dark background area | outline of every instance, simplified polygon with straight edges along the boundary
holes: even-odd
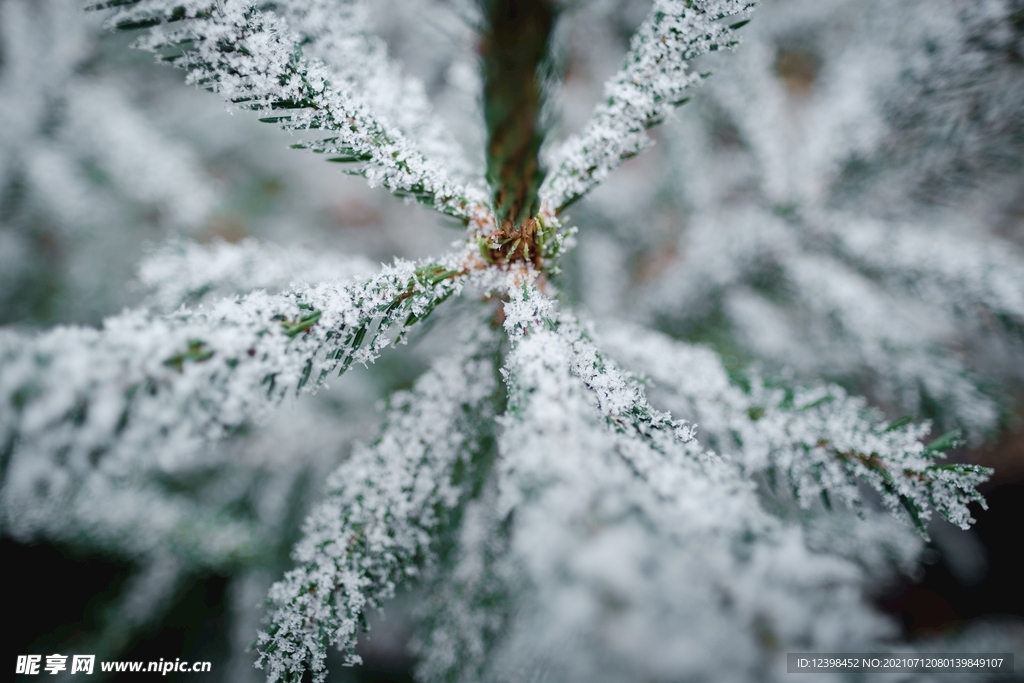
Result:
[[[959,581],[943,556],[933,563],[924,565],[924,577],[918,582],[906,580],[879,600],[879,607],[900,619],[908,636],[912,638],[923,638],[951,633],[971,619],[985,618],[1024,617],[1024,554],[1021,547],[1021,523],[1024,518],[1024,482],[1016,481],[990,487],[984,492],[990,509],[975,511],[977,522],[973,530],[987,553],[988,569],[983,579],[974,585],[965,585]]]
[[[105,610],[135,568],[113,558],[83,554],[45,544],[21,544],[4,537],[0,543],[7,585],[18,587],[8,599],[4,612],[8,629],[4,641],[5,678],[13,672],[17,655],[30,654],[46,655],[57,653],[69,655],[90,653],[88,647],[75,647],[85,636],[101,627]],[[228,576],[207,575],[198,577],[175,596],[173,605],[161,618],[136,636],[117,659],[124,661],[152,661],[175,659],[212,662],[211,673],[137,673],[100,676],[98,656],[95,673],[86,680],[128,680],[153,679],[215,683],[226,683],[230,674],[225,655],[229,651],[227,601]],[[365,664],[360,667],[342,667],[340,655],[328,663],[331,681],[342,683],[411,683],[412,658],[399,652],[389,656],[370,644],[361,651]],[[47,680],[41,666],[38,676],[12,676],[13,680]]]

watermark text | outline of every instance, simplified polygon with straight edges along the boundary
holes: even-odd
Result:
[[[97,664],[95,655],[74,654],[70,656],[57,653],[48,655],[17,655],[15,673],[25,675],[56,675],[66,671],[73,675],[78,674],[92,675],[97,671],[105,673],[155,673],[165,676],[169,673],[205,673],[211,671],[211,661],[184,661],[179,658],[173,660],[143,661],[127,661],[121,660],[101,661]]]

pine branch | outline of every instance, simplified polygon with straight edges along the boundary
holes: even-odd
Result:
[[[135,45],[162,55],[165,61],[188,71],[188,81],[218,93],[240,108],[275,113],[262,119],[292,131],[323,130],[332,134],[316,142],[292,145],[330,156],[329,161],[355,165],[349,172],[366,177],[371,186],[382,186],[399,195],[414,198],[446,214],[468,222],[487,202],[476,188],[453,182],[443,168],[425,156],[399,128],[380,117],[369,107],[366,97],[319,60],[304,56],[301,36],[293,32],[283,19],[250,0],[134,0],[99,3],[95,8],[112,10],[106,23],[120,30],[147,29]],[[350,58],[363,65],[366,55],[348,54]]]
[[[622,162],[638,154],[652,143],[645,132],[664,121],[674,108],[688,101],[685,91],[707,75],[689,71],[689,62],[702,54],[737,45],[735,30],[748,22],[735,20],[753,8],[757,3],[744,0],[656,0],[651,13],[632,38],[630,49],[619,72],[606,83],[603,102],[599,104],[582,132],[566,141],[553,155],[552,171],[541,189],[541,197],[557,214],[599,184]]]
[[[877,383],[880,394],[895,398],[892,403],[903,404],[916,411],[929,400],[945,407],[957,420],[947,420],[947,425],[959,424],[970,431],[975,442],[979,442],[981,433],[994,428],[1000,412],[992,398],[982,393],[977,380],[956,354],[941,348],[940,342],[951,334],[956,324],[939,312],[922,310],[917,296],[891,293],[844,263],[825,254],[794,252],[780,254],[780,264],[793,292],[793,297],[819,338],[827,339],[835,352],[845,346],[851,350],[854,362],[881,375]],[[903,397],[910,392],[916,395],[916,405]]]
[[[368,281],[358,283],[330,282],[280,295],[259,292],[194,311],[184,310],[162,317],[136,311],[108,319],[103,329],[58,328],[35,338],[9,333],[0,337],[0,404],[12,407],[0,414],[0,441],[7,454],[3,462],[28,456],[83,476],[97,469],[130,470],[156,458],[173,458],[260,417],[284,395],[317,386],[333,371],[345,372],[353,362],[371,363],[385,346],[400,342],[405,332],[471,279],[457,256],[427,265],[399,261]]]
[[[482,680],[511,681],[547,676],[554,680],[618,681],[638,679],[691,680],[745,677],[750,670],[763,670],[764,657],[798,642],[823,647],[828,642],[875,637],[886,625],[858,599],[860,572],[853,564],[809,552],[799,529],[781,524],[761,509],[753,487],[729,461],[692,453],[682,435],[642,418],[647,433],[622,427],[609,416],[633,414],[638,390],[609,366],[595,367],[586,344],[569,325],[557,325],[550,304],[531,292],[509,316],[514,341],[503,372],[511,395],[498,446],[499,513],[506,522],[508,554],[495,562],[494,574],[507,580],[515,610]],[[682,643],[714,657],[675,657],[673,643]],[[836,631],[821,628],[824,617]]]
[[[259,634],[259,665],[267,670],[268,681],[298,682],[308,669],[316,683],[326,679],[326,648],[337,643],[349,664],[361,661],[354,650],[359,631],[366,628],[365,613],[392,597],[395,589],[433,561],[436,545],[466,497],[474,494],[474,471],[488,455],[494,411],[496,335],[485,328],[459,350],[438,363],[417,381],[411,392],[395,394],[383,433],[373,445],[359,449],[331,476],[330,495],[311,513],[293,557],[300,565],[274,586],[269,597],[276,609],[267,632]]]
[[[991,476],[991,469],[972,465],[945,465],[935,462],[960,442],[952,432],[926,445],[923,441],[931,429],[927,422],[915,425],[909,419],[890,423],[861,398],[851,397],[836,384],[808,389],[770,382],[751,372],[730,378],[717,355],[710,350],[679,343],[654,333],[632,328],[603,335],[618,356],[653,379],[666,394],[666,400],[677,412],[697,421],[720,453],[737,462],[748,476],[764,476],[770,486],[789,491],[803,509],[821,500],[827,509],[836,501],[859,511],[865,504],[860,484],[865,483],[875,490],[892,513],[913,523],[921,533],[933,510],[965,530],[973,521],[968,504],[986,504],[975,488]]]
[[[369,0],[278,0],[271,5],[288,23],[289,27],[302,38],[302,51],[306,56],[323,61],[339,78],[336,85],[345,84],[349,90],[364,98],[370,111],[395,126],[431,160],[466,185],[482,185],[478,170],[472,168],[446,126],[434,113],[423,84],[417,79],[403,73],[400,65],[389,57],[386,43],[370,29]]]
[[[711,325],[728,325],[726,332],[731,342],[755,357],[829,379],[858,380],[861,386],[872,386],[878,398],[907,412],[921,412],[931,404],[947,428],[964,427],[974,443],[998,424],[999,405],[981,390],[979,378],[948,344],[960,323],[952,316],[953,306],[928,306],[927,289],[886,287],[886,281],[863,266],[868,263],[881,263],[897,257],[878,254],[871,257],[847,257],[849,237],[841,238],[825,223],[826,232],[796,216],[781,217],[756,206],[733,211],[710,211],[691,222],[679,243],[680,260],[647,286],[644,304],[648,318],[669,319],[679,330]],[[1004,307],[1013,298],[984,291],[990,281],[1004,287],[1009,281],[995,272],[962,287]],[[921,277],[922,284],[942,278],[941,272],[954,270],[955,257],[948,264],[913,267],[904,259],[908,276],[925,271],[934,274]],[[984,309],[983,299],[971,305]]]

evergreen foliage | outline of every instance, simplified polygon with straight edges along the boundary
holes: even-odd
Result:
[[[935,516],[968,530],[992,470],[946,457],[966,442],[981,443],[1011,411],[1015,376],[993,381],[990,360],[1024,356],[1024,257],[1008,238],[964,227],[964,212],[937,210],[930,192],[957,172],[1016,170],[1012,158],[988,169],[988,160],[1020,142],[1019,73],[998,60],[1022,52],[1021,11],[1012,0],[996,0],[974,8],[948,0],[950,14],[906,33],[870,35],[887,3],[829,2],[831,14],[800,0],[760,7],[744,0],[655,0],[581,130],[558,141],[553,118],[562,24],[621,21],[625,3],[485,0],[455,6],[479,31],[481,164],[433,111],[424,85],[403,71],[371,28],[370,5],[359,0],[105,0],[91,11],[237,110],[255,111],[343,170],[459,223],[463,237],[442,256],[375,267],[366,258],[317,249],[173,238],[150,250],[136,270],[144,305],[104,318],[102,325],[0,330],[0,530],[17,538],[81,544],[129,557],[141,567],[98,641],[112,653],[198,568],[236,573],[241,611],[296,533],[294,516],[305,508],[302,480],[334,469],[290,553],[293,566],[269,589],[268,614],[253,647],[269,682],[325,681],[331,646],[352,666],[369,615],[409,585],[422,595],[417,672],[422,681],[772,680],[786,651],[888,648],[899,634],[864,594],[894,572],[913,573]],[[0,93],[18,93],[31,114],[65,97],[67,116],[41,132],[21,116],[22,135],[3,135],[0,190],[23,197],[1,216],[0,246],[51,210],[71,226],[79,223],[74,192],[48,206],[38,200],[58,181],[89,196],[79,157],[105,172],[109,195],[124,190],[187,231],[211,216],[216,201],[193,154],[142,145],[131,155],[108,137],[147,140],[142,120],[110,82],[77,76],[91,19],[68,19],[70,3],[47,0],[42,20],[22,0],[0,0],[6,26],[68,22],[79,43],[50,59],[6,29]],[[355,436],[316,411],[273,428],[289,399],[378,359],[439,318],[450,327],[445,350],[410,387],[391,394],[380,435],[340,458],[337,446]],[[650,146],[657,134],[680,166],[631,198],[596,189],[621,165]],[[794,161],[777,138],[785,111],[796,106],[813,139]],[[115,132],[92,107],[106,92],[134,126]],[[820,46],[785,45],[799,22],[822,28]],[[667,238],[655,229],[666,203],[687,229]],[[868,27],[830,41],[837,14]],[[882,409],[928,411],[929,420],[887,418]],[[598,324],[572,309],[574,282]],[[640,266],[588,288],[629,257]],[[90,222],[95,230],[125,205],[113,201]],[[905,0],[894,13],[918,18],[925,3]],[[958,109],[964,87],[976,94],[977,112]],[[579,206],[580,236],[564,211]],[[964,325],[962,354],[948,331]],[[152,176],[145,161],[172,159]],[[616,299],[630,310],[607,316]],[[75,141],[94,124],[101,134]]]

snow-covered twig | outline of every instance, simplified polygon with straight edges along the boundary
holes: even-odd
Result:
[[[663,122],[673,109],[687,101],[686,90],[706,76],[689,70],[689,62],[700,55],[736,45],[735,29],[748,22],[733,20],[751,10],[757,3],[744,0],[657,0],[649,16],[631,40],[631,47],[621,69],[605,86],[604,100],[600,103],[582,132],[566,141],[552,156],[552,171],[541,189],[541,198],[557,212],[586,194],[600,183],[623,161],[639,153],[651,143],[645,131]]]
[[[466,283],[468,272],[457,268],[457,256],[445,261],[423,264],[399,261],[366,282],[331,281],[277,295],[260,292],[195,310],[183,309],[163,317],[136,310],[106,320],[103,329],[60,327],[35,337],[10,332],[0,337],[0,402],[13,407],[0,417],[0,444],[11,451],[14,462],[23,457],[50,461],[56,469],[87,473],[97,468],[130,469],[150,460],[176,457],[260,417],[281,397],[319,384],[333,371],[345,371],[353,362],[367,363]]]
[[[504,370],[511,397],[499,441],[498,508],[509,536],[507,555],[495,561],[497,576],[515,577],[507,586],[516,607],[491,658],[486,679],[505,681],[546,675],[565,680],[613,681],[638,676],[650,679],[741,677],[770,665],[772,644],[821,646],[886,630],[885,623],[857,600],[859,572],[853,565],[808,551],[798,529],[781,525],[761,510],[752,486],[730,462],[691,452],[686,435],[650,422],[646,440],[607,418],[632,413],[644,403],[636,384],[607,365],[598,368],[572,325],[558,325],[542,303],[509,317],[518,328],[531,318],[526,334],[517,335]],[[681,642],[709,656],[678,655]]]
[[[149,29],[137,40],[137,46],[162,54],[166,60],[189,71],[188,81],[210,89],[241,108],[275,113],[262,119],[292,131],[321,130],[331,133],[317,142],[293,145],[328,155],[330,161],[357,165],[352,172],[364,176],[374,186],[382,186],[399,195],[413,197],[451,216],[469,221],[487,199],[478,189],[453,181],[443,166],[430,159],[395,124],[375,114],[366,95],[351,87],[358,83],[334,83],[337,74],[322,61],[303,55],[302,40],[282,17],[250,0],[187,0],[114,0],[96,5],[96,9],[112,9],[107,22],[118,30]],[[352,52],[346,56],[362,64],[366,59],[371,73],[377,70],[372,59],[383,56],[377,50],[368,55]]]
[[[293,557],[300,564],[272,588],[270,598],[276,608],[269,629],[258,638],[259,665],[265,667],[269,681],[298,681],[308,669],[315,683],[324,682],[326,649],[335,643],[344,651],[349,664],[361,661],[354,651],[359,632],[366,627],[365,614],[394,595],[394,589],[431,563],[438,539],[455,518],[457,508],[478,486],[479,468],[486,465],[494,413],[496,334],[486,329],[456,352],[440,361],[407,392],[394,395],[384,431],[374,444],[359,449],[330,477],[328,497],[311,513]]]
[[[866,504],[859,483],[868,483],[893,513],[906,516],[922,531],[933,510],[966,530],[974,520],[967,505],[984,502],[975,489],[991,475],[991,469],[965,464],[942,464],[938,462],[960,440],[954,431],[925,444],[931,426],[927,421],[916,425],[907,420],[888,422],[860,397],[851,397],[836,384],[804,389],[783,381],[767,381],[754,371],[729,376],[717,355],[708,349],[677,342],[655,333],[629,327],[604,334],[617,356],[652,379],[673,409],[698,423],[714,448],[739,464],[748,476],[763,475],[771,486],[789,489],[798,503],[806,509],[820,499],[830,509],[833,500],[858,509]]]

